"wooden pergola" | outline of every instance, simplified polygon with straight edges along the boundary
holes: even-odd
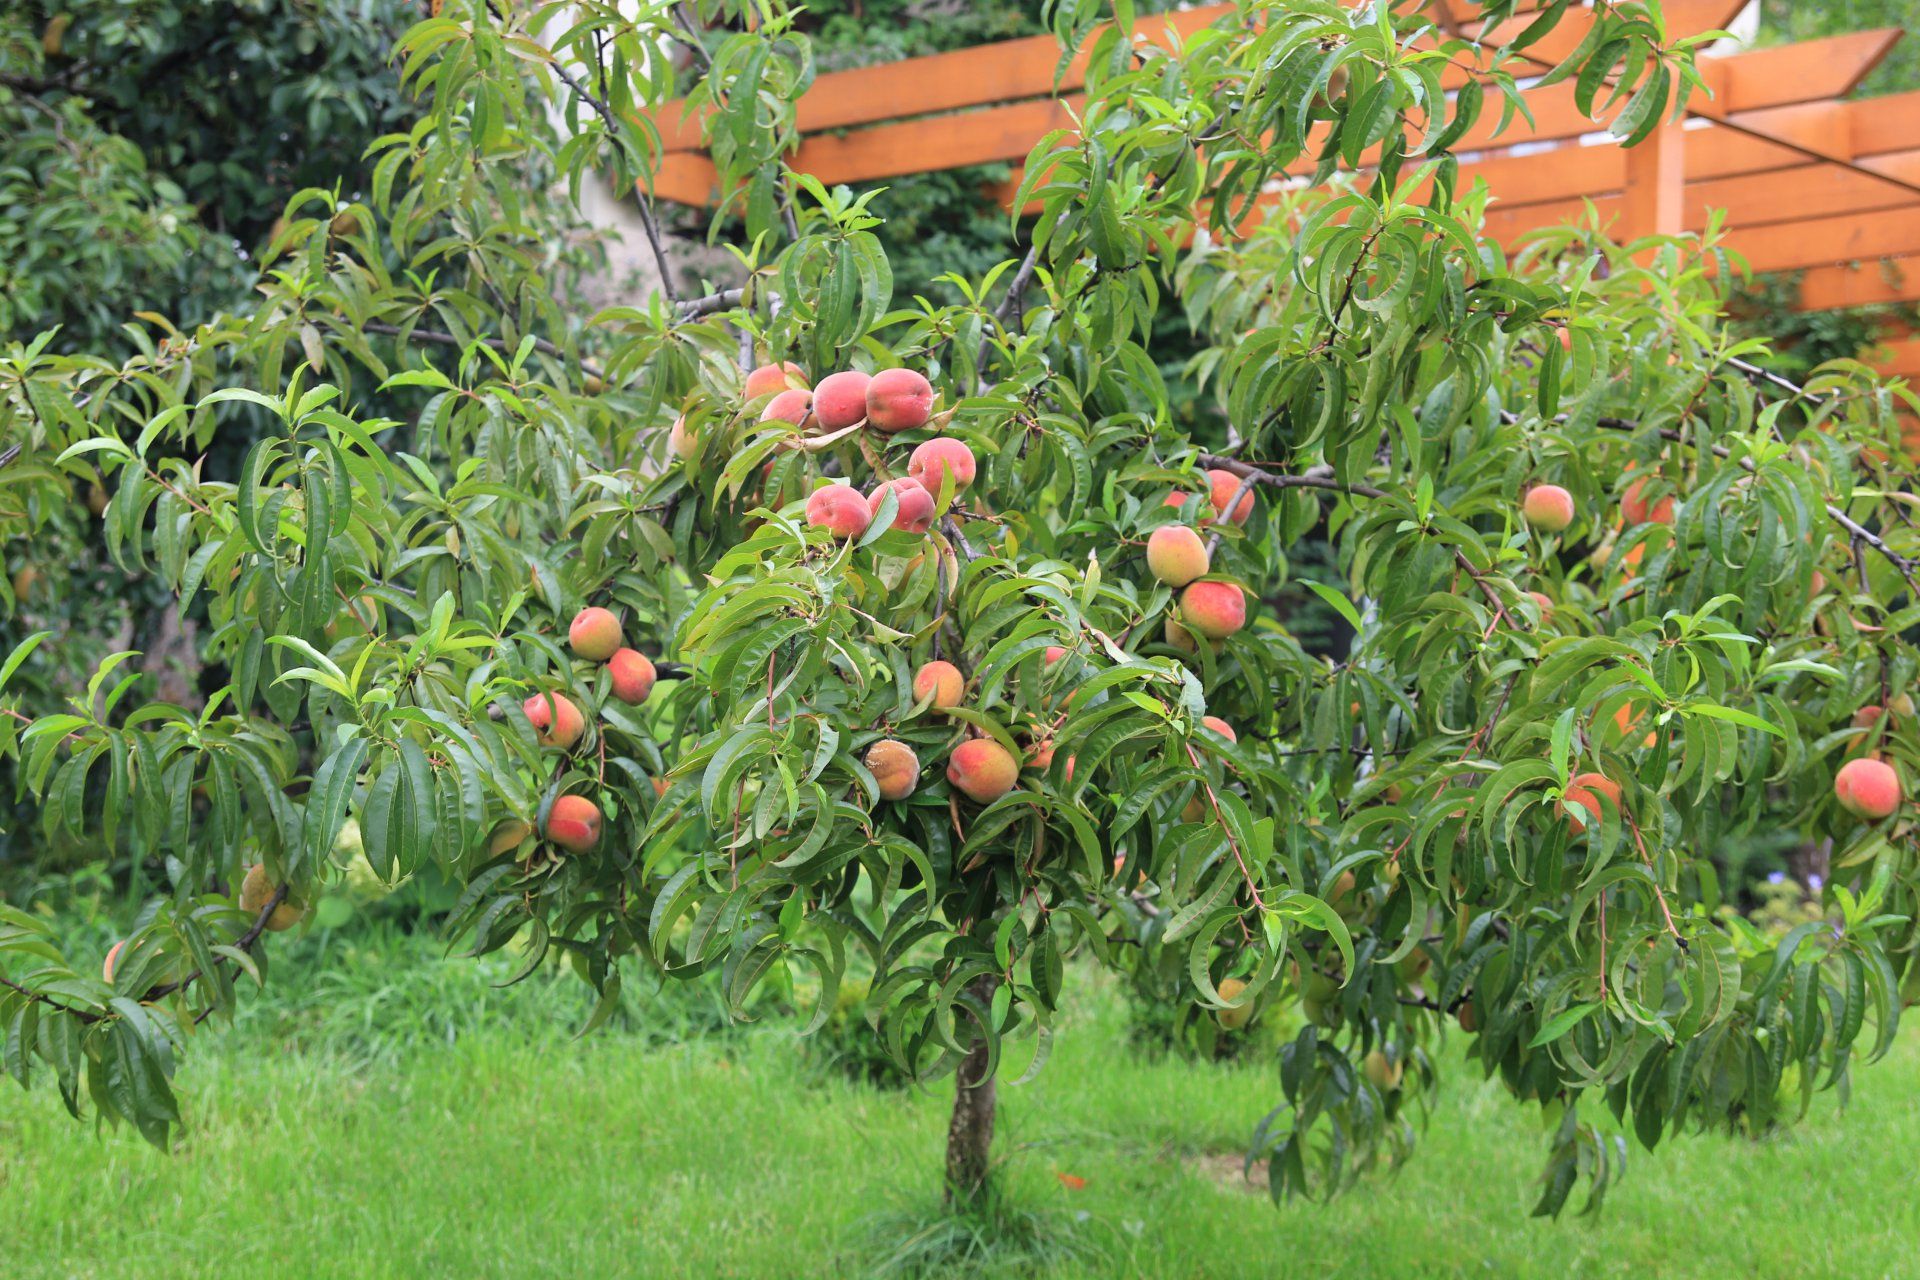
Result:
[[[1637,148],[1623,149],[1604,131],[1608,116],[1589,117],[1576,108],[1572,82],[1524,88],[1534,126],[1519,117],[1496,138],[1497,112],[1488,112],[1456,147],[1463,178],[1484,178],[1493,196],[1487,229],[1499,240],[1582,215],[1589,200],[1619,238],[1701,229],[1714,209],[1725,210],[1726,244],[1758,272],[1804,272],[1799,305],[1810,311],[1920,300],[1920,91],[1847,100],[1903,33],[1896,27],[1698,59],[1708,93],[1694,93],[1683,120],[1662,126]],[[1013,198],[1029,150],[1047,131],[1075,126],[1085,63],[1072,63],[1056,84],[1059,45],[1044,35],[821,75],[796,106],[801,141],[789,162],[829,186],[870,184],[905,175],[992,163],[1012,163],[1017,172],[993,191],[1004,204]],[[650,189],[654,196],[699,206],[719,200],[715,168],[703,151],[700,120],[677,101],[652,113],[666,151]],[[1139,19],[1133,37],[1171,48],[1235,8],[1210,5]],[[1664,7],[1670,32],[1718,30],[1741,10],[1744,0],[1670,0]],[[1591,18],[1576,9],[1527,58],[1540,73],[1577,46]],[[1891,334],[1878,359],[1883,371],[1920,378],[1920,337]],[[1435,21],[1471,36],[1483,34],[1475,6],[1462,0],[1428,0]],[[1470,73],[1450,67],[1444,82],[1457,90]],[[1496,26],[1485,34],[1497,45],[1506,33]]]

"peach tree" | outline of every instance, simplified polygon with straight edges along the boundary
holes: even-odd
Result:
[[[98,975],[27,911],[0,905],[0,1023],[7,1071],[164,1144],[181,1117],[170,1080],[193,1029],[268,976],[269,945],[359,851],[390,882],[433,864],[465,887],[457,923],[476,951],[562,958],[602,994],[595,1025],[641,974],[717,983],[738,1008],[765,982],[810,992],[816,1026],[857,972],[886,1052],[920,1080],[956,1076],[946,1184],[963,1201],[988,1184],[996,1079],[1040,1071],[1079,961],[1174,975],[1206,1036],[1296,1017],[1250,1157],[1266,1156],[1275,1194],[1329,1191],[1407,1148],[1434,1081],[1433,1045],[1457,1026],[1481,1068],[1555,1120],[1540,1210],[1557,1213],[1582,1178],[1596,1201],[1625,1159],[1602,1108],[1648,1146],[1682,1125],[1763,1130],[1888,1046],[1914,959],[1914,570],[1911,476],[1893,421],[1904,394],[1843,363],[1798,386],[1765,374],[1719,324],[1717,286],[1734,268],[1709,235],[1615,245],[1595,226],[1492,244],[1453,150],[1524,107],[1515,75],[1545,73],[1634,144],[1696,88],[1689,50],[1650,4],[1484,4],[1465,33],[1418,4],[1249,3],[1173,50],[1099,24],[1132,8],[1063,0],[1050,17],[1089,66],[1080,126],[1037,142],[1014,207],[1038,206],[1021,260],[953,284],[960,303],[895,298],[880,238],[885,192],[830,189],[785,165],[813,64],[783,5],[522,5],[454,0],[395,46],[420,121],[374,144],[365,200],[310,189],[291,201],[249,310],[186,331],[146,318],[131,360],[51,355],[46,338],[0,355],[8,537],[27,540],[98,480],[115,564],[206,610],[202,655],[220,681],[201,706],[151,701],[136,653],[111,656],[61,713],[0,718],[45,841],[86,830],[162,871],[166,887]],[[643,182],[661,157],[648,109],[675,95],[683,61],[738,244],[729,278],[694,280],[662,252],[658,291],[589,316],[568,312],[550,214],[529,208],[527,176]],[[1722,909],[1715,849],[1742,832],[1789,827],[1834,840],[1824,919],[1775,940]],[[1305,583],[1351,627],[1344,654],[1308,653],[1277,616],[1296,547],[1316,531],[1336,549],[1340,580]],[[1171,301],[1201,344],[1184,372],[1215,412],[1197,438],[1175,426],[1150,324]],[[215,438],[244,429],[258,441],[229,475],[205,465]]]

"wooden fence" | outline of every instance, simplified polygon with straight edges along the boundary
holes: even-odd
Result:
[[[1845,100],[1903,34],[1888,28],[1699,59],[1708,90],[1689,99],[1686,117],[1628,151],[1602,133],[1607,117],[1591,118],[1577,110],[1572,83],[1524,89],[1534,125],[1517,116],[1505,134],[1493,134],[1499,112],[1489,111],[1457,146],[1464,178],[1484,178],[1494,196],[1488,231],[1499,239],[1578,216],[1590,200],[1621,237],[1701,228],[1712,209],[1726,210],[1729,245],[1757,272],[1803,271],[1800,306],[1812,310],[1920,300],[1920,90],[1866,99]],[[1007,162],[1016,172],[992,191],[1003,203],[1012,200],[1026,156],[1043,133],[1074,124],[1085,64],[1073,63],[1056,83],[1059,47],[1049,35],[820,75],[796,106],[800,143],[789,162],[827,184],[861,185],[909,174]],[[718,199],[715,169],[702,150],[701,121],[678,101],[653,112],[667,151],[650,189],[659,198],[708,206]],[[1212,5],[1139,19],[1134,37],[1168,47],[1233,10],[1233,5]],[[1668,0],[1665,11],[1671,32],[1717,30],[1743,8],[1743,0]],[[1527,57],[1540,72],[1573,49],[1589,28],[1589,15],[1575,9]],[[1920,337],[1896,333],[1882,351],[1881,368],[1920,379]],[[1470,35],[1481,34],[1475,6],[1460,0],[1429,0],[1436,19]],[[1447,87],[1458,88],[1469,73],[1449,67]]]

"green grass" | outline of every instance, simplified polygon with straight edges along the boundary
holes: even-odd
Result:
[[[784,1027],[668,1045],[630,1031],[572,1042],[567,1022],[541,1020],[531,995],[486,995],[472,964],[455,960],[414,978],[362,982],[379,1000],[363,1022],[397,1027],[382,1053],[345,1052],[300,1014],[260,1015],[204,1040],[180,1076],[192,1124],[172,1156],[71,1123],[49,1090],[0,1092],[0,1271],[7,1279],[193,1277],[835,1277],[874,1275],[890,1250],[910,1254],[934,1204],[947,1091],[882,1092],[804,1068]],[[966,1275],[1205,1277],[1911,1277],[1920,1272],[1920,1202],[1912,1195],[1914,1152],[1920,1145],[1920,1039],[1908,1036],[1887,1062],[1859,1071],[1853,1105],[1842,1115],[1828,1095],[1799,1130],[1761,1143],[1690,1137],[1641,1153],[1597,1220],[1528,1220],[1544,1143],[1536,1121],[1449,1054],[1448,1085],[1412,1164],[1328,1205],[1273,1206],[1261,1191],[1232,1186],[1235,1154],[1276,1093],[1266,1071],[1144,1060],[1126,1051],[1119,1000],[1096,986],[1034,1084],[1002,1090],[1001,1134],[1011,1212],[1040,1236]],[[477,1013],[421,1020],[433,989]],[[1071,1233],[1082,1261],[1068,1261],[1051,1233]],[[1015,1266],[1017,1256],[1045,1259],[1037,1272]],[[512,1011],[489,1025],[488,999]],[[1056,1173],[1087,1179],[1069,1191]]]

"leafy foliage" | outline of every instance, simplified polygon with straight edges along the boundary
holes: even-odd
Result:
[[[79,971],[35,917],[0,914],[6,1066],[165,1142],[178,1118],[168,1079],[190,1029],[264,972],[263,926],[343,877],[348,818],[382,879],[430,867],[466,886],[456,913],[482,954],[521,942],[527,973],[558,949],[599,994],[588,1028],[610,1017],[632,972],[714,980],[736,1012],[770,979],[817,991],[811,1024],[830,1018],[855,955],[888,1056],[924,1080],[979,1052],[1003,1075],[1041,1070],[1072,957],[1183,972],[1202,1007],[1238,1010],[1298,999],[1306,1025],[1279,1052],[1280,1103],[1254,1139],[1278,1194],[1330,1191],[1409,1149],[1443,1020],[1466,1026],[1484,1070],[1556,1120],[1540,1212],[1557,1213],[1583,1179],[1595,1205],[1624,1159],[1580,1113],[1604,1103],[1649,1147],[1679,1125],[1765,1128],[1890,1044],[1915,945],[1909,826],[1845,817],[1829,789],[1840,759],[1871,748],[1910,776],[1920,752],[1910,709],[1862,730],[1850,718],[1911,688],[1915,536],[1898,509],[1913,477],[1894,445],[1897,392],[1843,361],[1792,387],[1757,376],[1717,318],[1712,237],[1615,246],[1576,226],[1504,248],[1480,236],[1484,194],[1456,191],[1449,147],[1488,108],[1519,109],[1506,50],[1444,36],[1410,6],[1252,5],[1167,54],[1097,27],[1100,5],[1057,4],[1053,29],[1090,57],[1084,128],[1037,144],[1021,192],[1044,202],[1026,259],[956,283],[958,303],[896,300],[874,195],[825,190],[781,161],[813,62],[784,10],[706,39],[671,6],[522,12],[473,2],[417,23],[396,46],[421,119],[377,144],[365,202],[296,194],[251,315],[182,332],[154,325],[130,364],[16,346],[0,359],[0,390],[27,466],[0,475],[25,496],[104,472],[108,552],[207,612],[206,655],[231,677],[199,707],[147,701],[132,654],[109,656],[65,712],[0,720],[46,833],[88,831],[166,869],[167,887],[105,983]],[[564,316],[550,278],[564,264],[519,196],[527,169],[643,175],[656,153],[644,108],[672,90],[667,41],[699,42],[695,106],[749,236],[740,291]],[[1525,46],[1562,21],[1591,27],[1550,80],[1573,79],[1583,108],[1623,99],[1622,135],[1644,134],[1693,82],[1688,50],[1647,6],[1557,4],[1503,30]],[[1773,940],[1715,912],[1711,842],[1781,816],[1840,837],[1828,899],[1841,920]],[[773,416],[742,375],[760,361],[923,371],[939,395],[926,426],[819,429]],[[1312,586],[1354,630],[1344,659],[1314,657],[1265,614],[1303,534],[1324,527],[1348,587]],[[809,522],[803,502],[822,479],[889,480],[934,433],[968,445],[978,476],[875,492],[872,526],[843,541]],[[1211,453],[1180,429],[1151,343],[1160,298],[1178,297],[1202,344],[1189,365],[1233,430]],[[583,606],[609,608],[661,681],[637,699],[561,637]],[[1143,565],[1142,543],[1169,523],[1205,534],[1205,576],[1180,594]],[[866,753],[887,738],[916,753],[911,793],[885,800]],[[1575,514],[1563,532],[1520,520],[1522,493],[1547,481],[1567,489]],[[234,476],[207,476],[194,459],[228,430],[255,438]],[[970,786],[961,750],[1026,765],[1012,787]],[[959,665],[960,702],[915,689],[927,660]],[[244,913],[229,892],[257,862],[278,895]],[[914,494],[931,499],[924,533],[892,525]],[[1459,65],[1479,66],[1486,88],[1447,92]]]

